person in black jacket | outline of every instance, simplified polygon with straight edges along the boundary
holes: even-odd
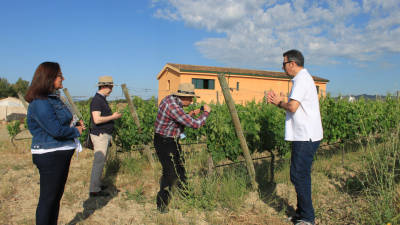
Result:
[[[101,178],[109,144],[111,140],[114,127],[114,120],[120,118],[121,114],[117,112],[113,114],[105,98],[111,94],[113,87],[113,80],[111,76],[103,76],[99,78],[98,87],[98,91],[92,100],[90,106],[91,120],[90,133],[90,137],[93,143],[94,151],[94,160],[91,175],[89,197],[107,196],[110,194],[104,191],[106,187],[101,184]]]

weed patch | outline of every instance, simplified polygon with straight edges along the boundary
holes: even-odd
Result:
[[[124,195],[124,199],[127,200],[133,200],[139,203],[144,203],[146,199],[145,194],[144,196],[143,186],[140,187],[136,189],[132,192],[128,191],[125,191]]]

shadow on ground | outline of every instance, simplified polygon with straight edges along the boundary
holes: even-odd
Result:
[[[254,164],[256,173],[256,182],[258,183],[261,200],[273,208],[278,212],[284,211],[287,216],[290,217],[295,215],[295,210],[290,204],[289,206],[288,200],[281,197],[276,194],[276,184],[274,180],[275,166],[275,158],[273,154],[270,154],[273,156],[269,159]]]
[[[120,168],[121,164],[120,160],[117,156],[113,156],[108,159],[106,165],[106,171],[103,180],[103,184],[108,187],[104,190],[111,195],[104,197],[90,197],[83,202],[83,212],[78,212],[75,216],[71,221],[66,224],[71,225],[75,225],[85,220],[91,216],[95,211],[102,208],[107,205],[109,201],[118,195],[119,190],[116,188],[115,183],[116,177]]]

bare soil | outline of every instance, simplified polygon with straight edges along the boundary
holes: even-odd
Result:
[[[116,224],[120,225],[131,224],[195,225],[244,224],[252,225],[257,224],[289,225],[288,216],[293,215],[296,204],[296,194],[294,188],[289,179],[289,163],[279,160],[273,161],[274,173],[270,173],[270,159],[254,161],[259,187],[259,192],[250,192],[245,198],[239,209],[234,211],[218,207],[213,211],[204,211],[193,209],[185,212],[172,207],[167,214],[161,214],[156,210],[155,197],[159,187],[158,181],[161,174],[161,167],[156,159],[155,169],[145,162],[136,176],[129,173],[116,161],[108,160],[108,165],[104,172],[104,181],[108,186],[107,191],[113,195],[109,197],[89,198],[88,193],[93,154],[91,150],[85,149],[79,155],[75,154],[71,163],[69,176],[61,203],[59,219],[59,224],[84,224],[91,225]],[[362,166],[359,162],[363,151],[348,152],[343,156],[330,151],[321,150],[313,166],[312,177],[313,181],[312,190],[313,199],[316,216],[316,225],[355,225],[360,215],[364,215],[362,211],[365,206],[364,200],[354,188],[355,183],[353,178],[357,176],[357,171]],[[15,146],[11,144],[5,124],[0,124],[0,224],[11,225],[18,224],[35,224],[35,212],[39,195],[39,177],[38,170],[32,162],[30,150],[31,136],[26,129],[15,137]],[[137,152],[129,153],[117,153],[113,148],[109,154],[115,159],[138,158]]]
[[[286,214],[280,212],[278,208],[270,205],[256,193],[250,193],[243,205],[238,211],[234,212],[228,210],[220,209],[210,212],[194,210],[184,212],[174,209],[165,214],[161,214],[156,210],[155,197],[159,187],[158,180],[160,176],[160,164],[154,169],[149,167],[144,169],[140,176],[133,177],[116,168],[105,171],[106,182],[109,186],[106,190],[113,194],[109,197],[88,198],[89,181],[93,157],[93,151],[84,149],[84,151],[73,157],[70,168],[69,176],[61,203],[59,219],[59,224],[141,224],[262,224],[289,225]],[[24,131],[16,137],[16,148],[10,143],[5,125],[1,123],[0,128],[0,224],[10,225],[17,224],[35,224],[35,214],[39,193],[39,177],[38,170],[32,162],[30,150],[30,135],[28,131]],[[134,193],[139,187],[143,189],[143,199],[133,199],[129,197],[129,193]],[[294,197],[292,189],[289,202],[294,207]],[[286,198],[287,191],[283,191],[282,198]],[[277,195],[282,187],[278,186]],[[114,151],[109,154],[116,154]],[[122,157],[129,157],[128,154]]]

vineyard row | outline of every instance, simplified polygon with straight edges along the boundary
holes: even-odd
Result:
[[[324,135],[323,143],[327,144],[353,140],[385,132],[395,128],[400,122],[400,100],[389,96],[384,100],[378,101],[361,99],[355,102],[349,102],[345,100],[338,100],[329,96],[320,99],[320,106]],[[236,105],[237,110],[250,152],[262,152],[268,150],[275,150],[281,155],[287,154],[290,149],[289,143],[284,141],[284,131],[285,111],[269,104],[250,102],[245,105]],[[199,129],[186,128],[185,133],[187,137],[185,142],[194,143],[200,140],[206,142],[207,148],[215,162],[225,159],[236,161],[242,153],[239,142],[236,136],[230,114],[226,105],[212,105],[212,111],[205,126]],[[131,151],[133,146],[151,145],[154,133],[154,124],[157,113],[157,102],[155,98],[145,101],[136,96],[133,100],[141,126],[140,132],[134,121],[126,104],[112,104],[113,110],[121,111],[123,115],[121,119],[116,121],[113,142],[123,151]],[[89,124],[89,103],[80,103],[78,107],[86,124]],[[200,103],[196,103],[185,109],[189,111],[199,107]],[[84,132],[81,138],[82,142],[86,138],[87,132]]]

